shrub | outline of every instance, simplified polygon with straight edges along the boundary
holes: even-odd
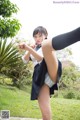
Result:
[[[64,96],[64,98],[70,99],[75,98],[75,93],[72,91],[68,91]]]

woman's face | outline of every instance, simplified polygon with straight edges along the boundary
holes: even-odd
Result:
[[[35,35],[34,34],[34,39],[36,44],[39,45],[40,45],[45,38],[46,36],[43,34],[39,33]]]

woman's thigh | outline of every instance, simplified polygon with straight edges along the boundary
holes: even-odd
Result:
[[[51,40],[47,40],[43,41],[42,45],[42,49],[44,58],[47,65],[48,72],[51,78],[55,83],[56,81],[57,74],[58,68],[58,60],[56,56],[55,51],[52,47],[52,43]]]

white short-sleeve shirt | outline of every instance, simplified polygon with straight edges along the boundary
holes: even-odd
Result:
[[[30,56],[30,57],[34,65],[35,66],[40,63],[42,62],[40,61],[38,62],[31,53]],[[29,60],[25,60],[25,55],[26,55],[28,51],[26,51],[24,55],[23,54],[22,59],[24,63],[28,63]],[[36,52],[41,56],[43,57],[42,48],[39,48]]]
[[[45,79],[44,83],[48,85],[50,87],[52,87],[54,83],[53,82],[50,78],[49,74],[47,73],[46,72]],[[40,63],[41,63],[41,61],[39,62],[35,59],[33,55],[30,55],[30,57],[33,62],[34,66],[35,66]],[[43,57],[42,48],[39,48],[36,52],[41,56]],[[22,55],[22,59],[24,63],[28,63],[29,60],[25,60],[24,58],[27,53],[27,50],[24,55],[23,57]]]

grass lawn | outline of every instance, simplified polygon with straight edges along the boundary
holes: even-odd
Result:
[[[0,85],[0,110],[10,110],[10,116],[21,117],[37,118],[41,118],[41,114],[39,109],[37,101],[30,101],[30,94],[31,93],[27,92],[29,90],[26,90],[26,92],[18,89],[14,87],[4,86]],[[59,98],[53,98],[52,96],[51,100],[52,112],[53,116],[53,120],[80,120],[80,100],[67,99]],[[30,87],[26,88],[29,89],[29,88]]]

